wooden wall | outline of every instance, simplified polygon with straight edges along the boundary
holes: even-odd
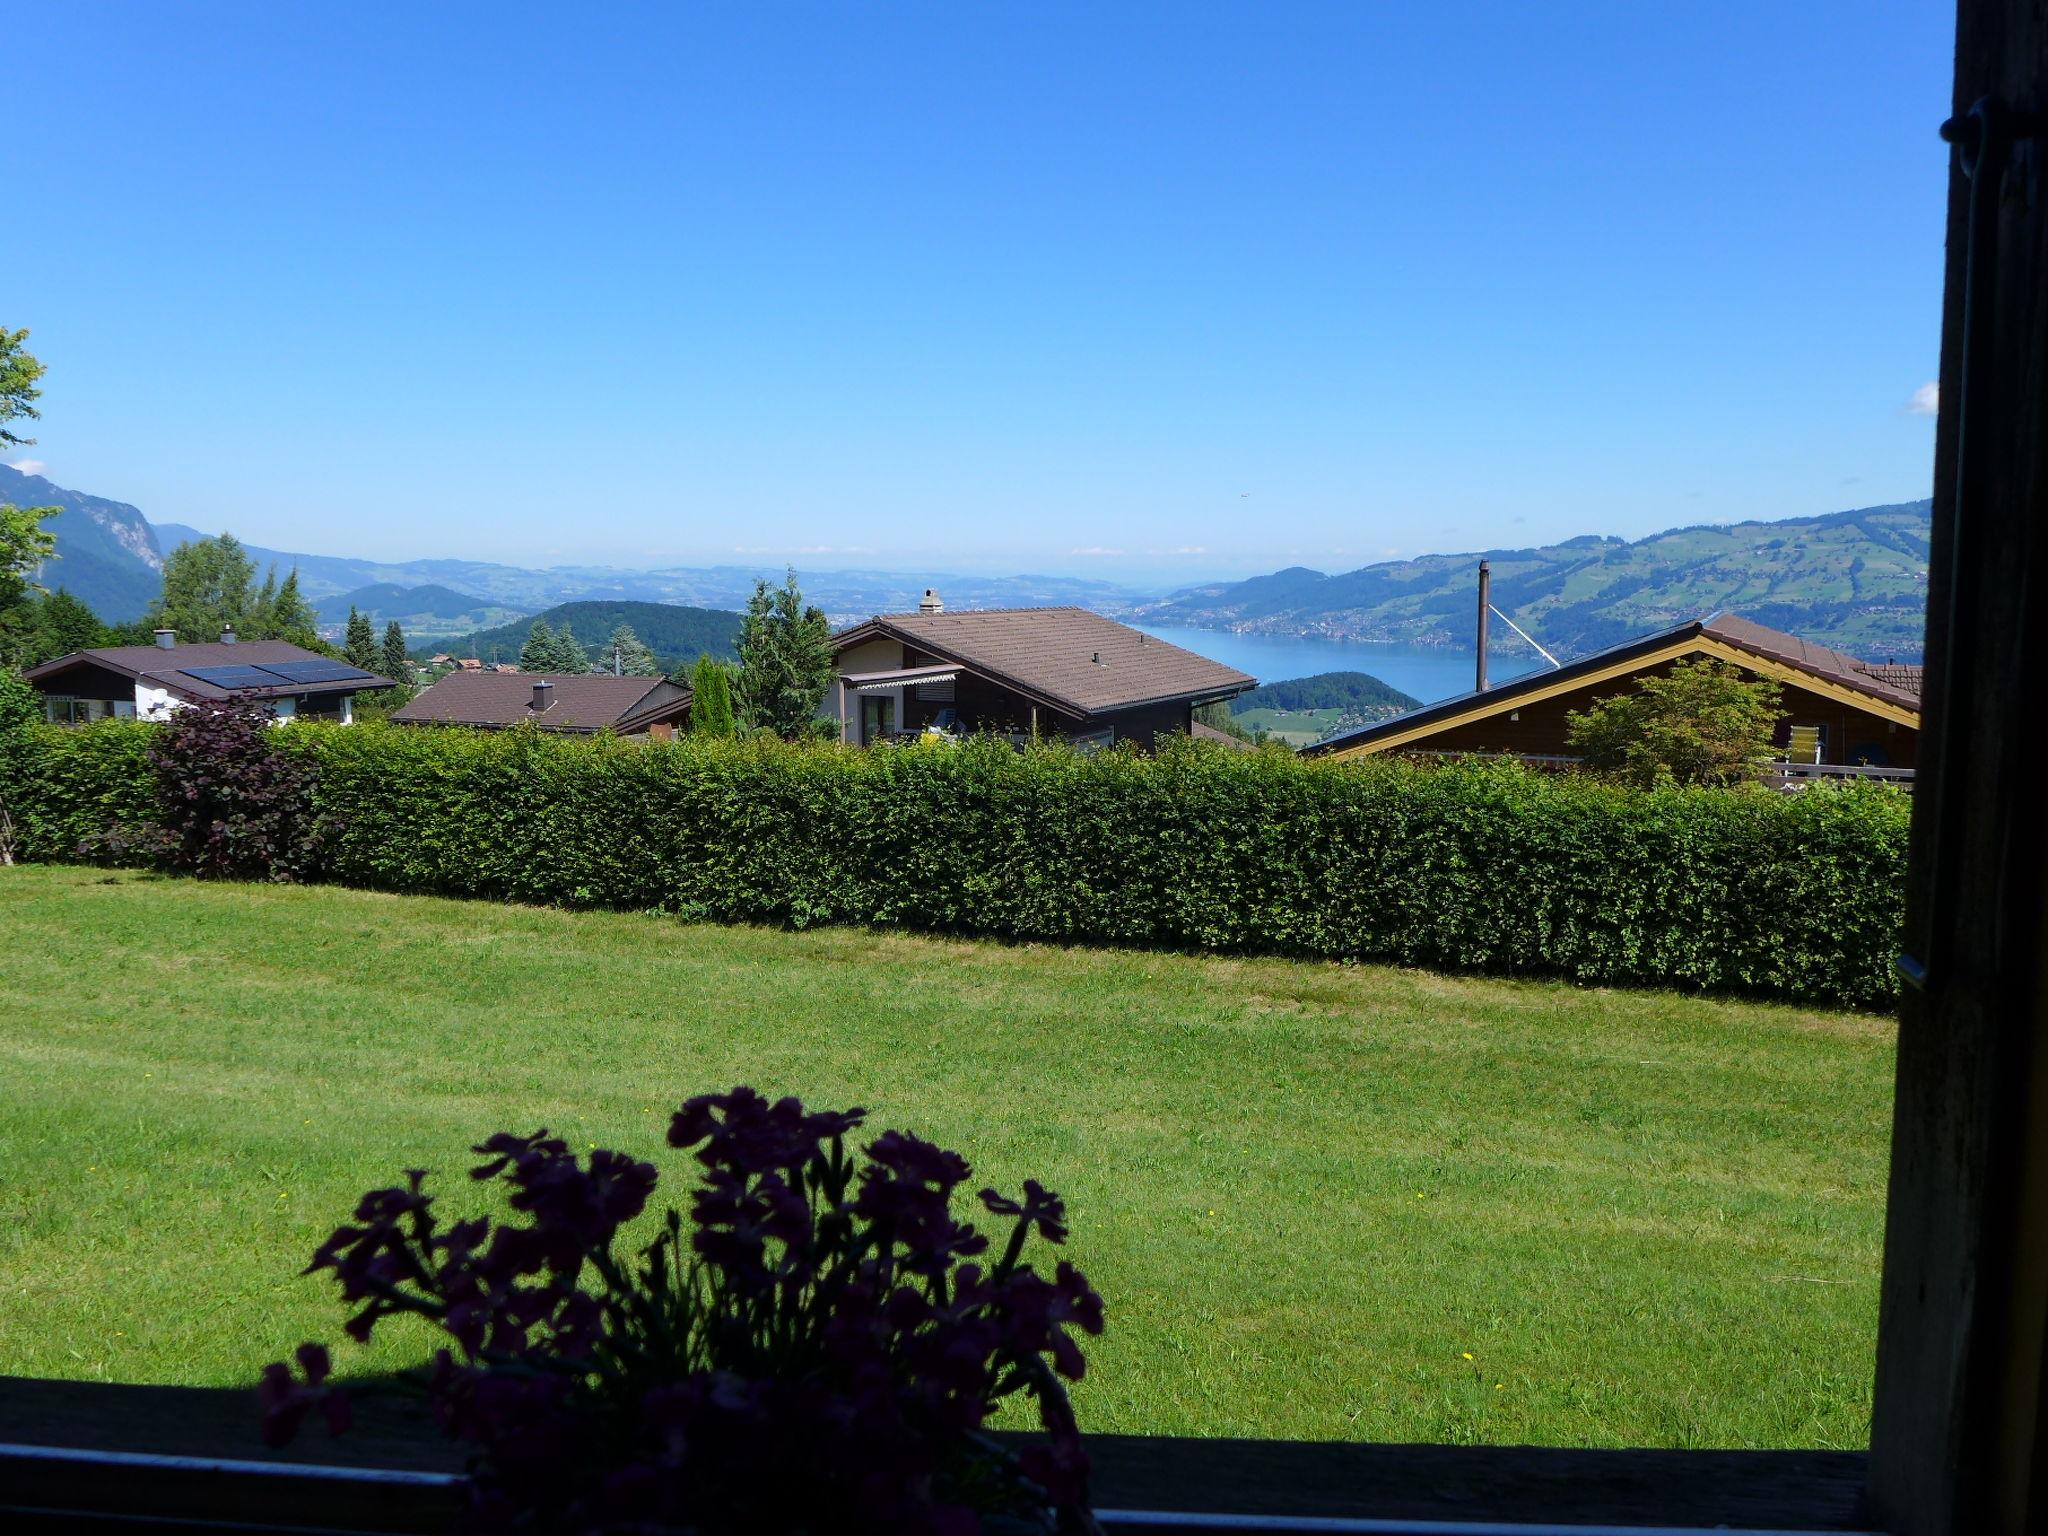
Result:
[[[1404,746],[1409,751],[1569,755],[1566,714],[1587,709],[1597,700],[1628,693],[1633,680],[1619,677],[1437,732]],[[1916,767],[1918,732],[1820,694],[1787,685],[1782,687],[1782,705],[1791,713],[1775,735],[1776,744],[1785,746],[1792,725],[1825,725],[1826,762],[1840,764],[1858,760],[1849,754],[1861,747],[1877,766]],[[1664,675],[1677,663],[1671,661],[1645,667],[1640,675]]]

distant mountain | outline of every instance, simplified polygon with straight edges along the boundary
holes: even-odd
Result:
[[[1349,712],[1378,711],[1391,714],[1417,708],[1423,702],[1366,673],[1357,671],[1336,671],[1269,683],[1234,697],[1230,706],[1233,714],[1261,708],[1294,711],[1335,708]]]
[[[149,523],[135,506],[61,488],[40,475],[28,475],[8,465],[0,465],[0,502],[25,507],[54,505],[65,509],[45,525],[56,536],[57,558],[45,564],[35,579],[51,589],[62,588],[86,603],[104,620],[122,624],[142,617],[159,593],[162,552]]]
[[[425,641],[465,634],[488,626],[506,623],[520,616],[519,610],[438,585],[410,587],[378,582],[319,602],[314,606],[322,627],[344,626],[352,608],[366,614],[380,631],[387,622],[397,620],[409,641]]]
[[[1473,639],[1476,567],[1482,555],[1491,562],[1493,602],[1552,652],[1580,654],[1722,609],[1855,655],[1917,660],[1921,654],[1932,504],[1926,500],[1808,518],[1675,529],[1633,542],[1591,535],[1540,548],[1435,556],[1378,564],[1335,576],[1297,566],[1245,581],[1193,587],[1130,611],[1136,621],[1280,635],[1314,635],[1470,650]],[[1505,652],[1523,644],[1495,623],[1492,642]]]
[[[555,630],[567,629],[590,653],[594,664],[603,661],[602,649],[618,624],[630,625],[638,638],[652,650],[668,671],[707,653],[725,660],[734,657],[742,615],[734,611],[635,601],[580,601],[559,605],[536,615],[428,647],[414,645],[415,652],[446,651],[451,655],[515,662],[536,618],[545,621]]]

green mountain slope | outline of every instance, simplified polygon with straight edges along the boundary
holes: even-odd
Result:
[[[1230,703],[1233,714],[1256,709],[1276,709],[1288,711],[1335,709],[1352,711],[1379,710],[1394,714],[1418,707],[1421,701],[1362,671],[1335,671],[1269,683],[1235,697]]]
[[[1922,645],[1931,502],[1919,501],[1772,523],[1754,522],[1670,530],[1635,542],[1590,535],[1543,548],[1484,551],[1493,572],[1493,601],[1553,652],[1579,654],[1723,609],[1857,655],[1918,660]],[[1475,571],[1482,552],[1383,563],[1336,576],[1296,567],[1249,580],[1188,589],[1136,611],[1137,621],[1288,635],[1303,634],[1468,649],[1472,643]],[[1495,644],[1504,649],[1522,644],[1495,625]]]
[[[56,538],[56,559],[46,563],[35,579],[51,589],[63,588],[86,603],[101,619],[120,624],[141,618],[160,592],[162,556],[155,535],[140,510],[130,505],[65,489],[38,475],[25,474],[9,465],[0,465],[0,502],[20,506],[56,506],[65,510],[43,524]]]
[[[628,624],[669,671],[705,652],[727,660],[734,657],[742,615],[733,611],[637,601],[578,601],[558,605],[539,614],[471,633],[457,640],[428,647],[413,647],[417,651],[443,650],[457,656],[476,656],[488,660],[516,661],[536,617],[544,620],[555,630],[567,629],[591,654],[594,664],[602,659],[598,653],[618,624]]]
[[[379,629],[390,620],[399,621],[409,641],[427,641],[471,633],[484,627],[509,623],[520,617],[522,609],[437,585],[407,586],[381,581],[318,602],[316,611],[323,625],[344,624],[352,607],[368,615]]]

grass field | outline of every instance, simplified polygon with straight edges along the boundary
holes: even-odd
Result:
[[[1109,1300],[1110,1322],[1077,1398],[1087,1428],[1167,1433],[1575,1444],[1854,1446],[1864,1443],[1870,1400],[1892,1049],[1887,1021],[1789,1008],[1323,964],[963,942],[846,930],[794,933],[318,889],[205,885],[126,874],[32,868],[0,872],[0,1372],[80,1378],[235,1384],[306,1336],[340,1340],[331,1286],[296,1273],[361,1190],[419,1164],[466,1210],[468,1145],[493,1129],[537,1126],[656,1158],[675,1197],[685,1172],[660,1146],[667,1110],[685,1093],[744,1081],[831,1107],[856,1103],[964,1151],[995,1184],[1037,1174],[1070,1197],[1075,1254]],[[394,1364],[396,1344],[375,1357],[346,1346],[344,1365]]]
[[[1320,739],[1343,717],[1343,711],[1338,708],[1288,710],[1265,707],[1238,712],[1232,717],[1236,724],[1247,730],[1262,729],[1291,746],[1308,745]]]

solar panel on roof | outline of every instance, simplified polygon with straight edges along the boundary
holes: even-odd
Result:
[[[188,675],[215,687],[229,690],[278,687],[284,679],[261,667],[252,665],[230,665],[181,669]]]
[[[348,663],[322,659],[301,661],[284,661],[263,664],[263,670],[273,673],[289,682],[301,684],[319,684],[372,679],[376,675]]]

